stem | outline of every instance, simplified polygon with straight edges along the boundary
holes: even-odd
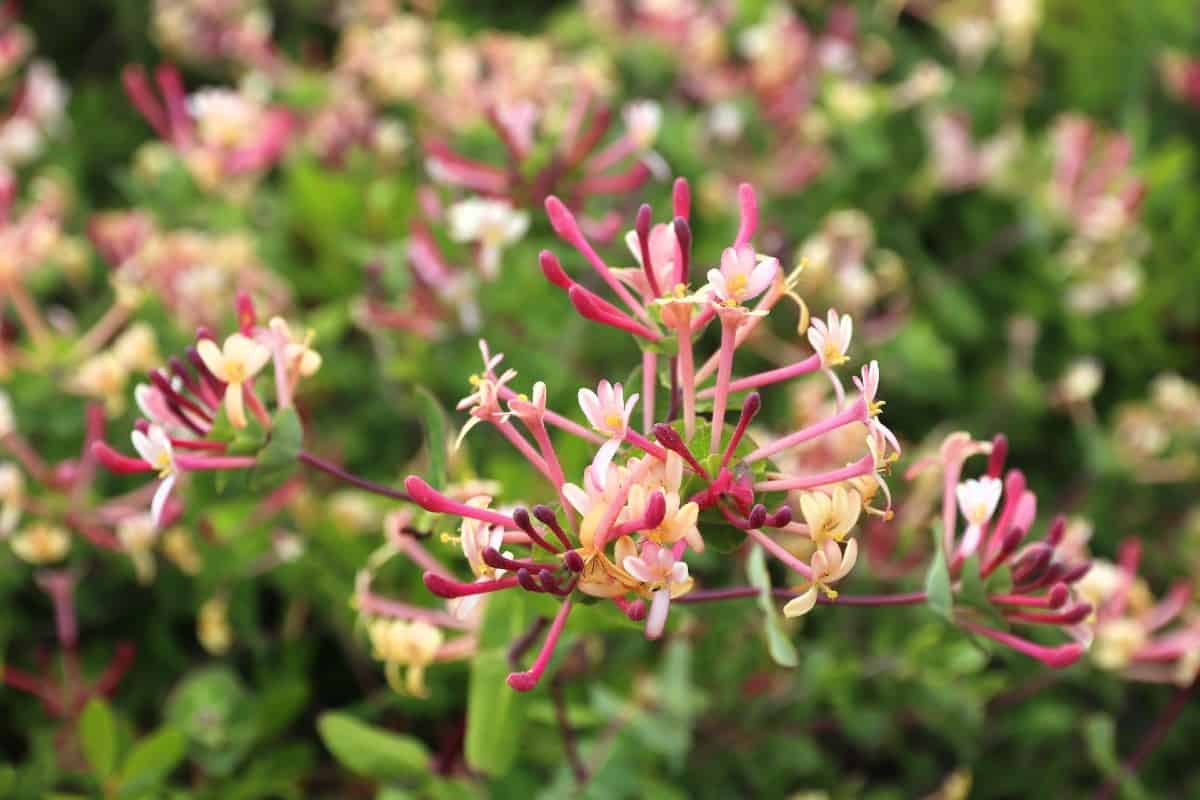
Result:
[[[784,547],[757,529],[749,529],[745,531],[748,536],[758,542],[766,550],[790,568],[807,578],[812,578],[812,570]]]
[[[50,331],[40,311],[23,285],[14,282],[9,288],[9,295],[14,308],[22,323],[33,339],[35,344],[40,347],[48,342],[51,337]]]
[[[656,353],[645,351],[642,358],[642,378],[643,430],[648,436],[654,423],[655,397],[657,362]]]
[[[93,354],[108,341],[129,318],[131,308],[117,301],[105,313],[78,341],[75,347],[75,354],[79,357],[87,357]]]
[[[926,592],[911,592],[889,595],[855,595],[839,594],[835,599],[822,595],[818,596],[818,603],[833,605],[884,607],[889,606],[919,605],[926,602]],[[753,598],[759,595],[759,590],[754,587],[733,587],[729,588],[694,591],[684,596],[673,599],[672,603],[696,603]],[[786,589],[776,588],[772,590],[773,596],[782,599],[792,599],[800,593]]]
[[[407,492],[389,487],[352,474],[330,462],[320,458],[307,451],[302,450],[298,455],[298,460],[307,465],[327,473],[345,482],[367,491],[397,500],[411,502],[412,498]]]
[[[710,444],[710,453],[715,453],[719,451],[723,431],[725,411],[727,406],[735,345],[736,322],[728,321],[722,316],[721,338],[718,367],[716,390],[714,397]]]

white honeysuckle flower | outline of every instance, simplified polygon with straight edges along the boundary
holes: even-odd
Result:
[[[595,477],[602,485],[607,476],[608,467],[627,433],[630,416],[640,396],[636,392],[625,401],[622,384],[611,384],[606,380],[601,380],[595,391],[582,387],[578,393],[579,404],[589,422],[596,431],[609,437],[596,453],[592,464]]]
[[[789,601],[783,608],[784,615],[789,618],[805,615],[815,607],[819,590],[832,599],[837,597],[837,591],[830,586],[849,574],[855,564],[859,553],[856,539],[849,539],[844,550],[834,540],[827,540],[813,553],[810,563],[812,571],[811,585],[805,592]]]
[[[212,339],[201,339],[195,347],[207,368],[220,380],[226,383],[225,398],[225,408],[231,424],[239,428],[245,427],[247,423],[244,409],[243,386],[254,378],[270,359],[270,351],[264,346],[240,333],[234,333],[228,337],[220,349]]]
[[[284,358],[288,367],[301,377],[310,377],[319,370],[323,362],[321,355],[311,347],[311,343],[316,334],[312,329],[307,329],[302,339],[294,337],[286,321],[279,317],[274,317],[269,322],[269,329],[276,334],[284,344]]]
[[[447,214],[450,238],[458,242],[477,242],[480,246],[480,268],[486,278],[493,279],[498,276],[500,255],[505,246],[520,240],[528,230],[530,219],[528,212],[515,209],[508,201],[475,197],[458,202],[449,208]]]
[[[204,145],[225,148],[236,148],[262,129],[264,109],[245,95],[234,90],[223,88],[205,88],[192,93],[187,99],[187,110],[196,123],[197,136]]]
[[[423,680],[425,668],[434,660],[444,640],[444,635],[439,628],[424,621],[409,621],[401,619],[376,619],[367,627],[375,659],[385,662],[388,680],[394,689],[419,697],[428,694]],[[397,669],[402,666],[407,667],[405,678],[401,685]]]
[[[963,555],[969,557],[978,547],[982,534],[982,530],[995,512],[1001,496],[1003,484],[999,478],[985,477],[977,479],[970,479],[957,484],[956,495],[960,509],[968,525],[959,548]]]
[[[4,438],[13,432],[15,428],[15,418],[9,396],[6,392],[0,389],[0,438]]]
[[[23,474],[15,464],[7,462],[0,465],[0,537],[6,537],[14,531],[21,517],[25,492],[25,483]]]
[[[810,343],[820,357],[822,366],[827,368],[844,363],[847,359],[846,355],[850,345],[853,329],[852,318],[848,315],[839,315],[836,310],[830,309],[827,316],[827,322],[815,317],[811,321],[807,334]]]
[[[22,560],[32,565],[39,566],[55,563],[65,558],[70,548],[71,538],[67,531],[59,526],[37,521],[11,539],[11,546],[15,555]]]
[[[132,444],[141,458],[152,466],[159,473],[160,483],[151,501],[151,515],[156,525],[161,523],[162,512],[167,498],[176,482],[178,472],[170,439],[159,425],[151,425],[146,433],[135,429],[131,435]]]
[[[727,248],[723,251],[719,269],[710,270],[707,274],[709,289],[716,300],[725,305],[734,306],[758,296],[770,286],[779,270],[779,261],[774,258],[758,256],[750,245],[743,245],[737,248]]]
[[[159,529],[153,516],[145,513],[131,515],[121,520],[117,525],[116,534],[119,541],[132,560],[139,583],[147,584],[154,578],[156,568],[152,550],[158,539]]]
[[[862,499],[858,492],[852,489],[848,491],[843,486],[836,486],[831,495],[824,492],[806,492],[801,494],[800,501],[801,512],[808,526],[810,535],[813,541],[820,544],[830,539],[840,542],[858,521],[862,507]]]
[[[662,122],[662,108],[658,102],[651,100],[638,100],[627,104],[622,111],[622,117],[626,128],[626,132],[638,150],[646,150],[653,146]]]

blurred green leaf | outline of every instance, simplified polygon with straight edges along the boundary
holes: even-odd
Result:
[[[123,764],[121,770],[120,794],[124,797],[136,797],[150,789],[161,784],[167,777],[183,760],[186,753],[187,739],[181,732],[171,726],[165,726],[137,742]]]
[[[117,750],[116,725],[112,711],[107,702],[101,698],[93,698],[86,706],[79,720],[79,729],[80,743],[86,758],[93,771],[101,782],[106,781],[113,773],[116,767]]]
[[[746,570],[750,583],[759,590],[758,601],[764,615],[764,628],[770,654],[773,660],[781,666],[794,667],[798,665],[798,656],[793,644],[780,627],[779,616],[772,593],[772,587],[764,552],[761,546],[753,545],[747,558]]]
[[[939,537],[935,536],[934,557],[927,571],[925,582],[925,588],[928,606],[936,613],[949,621],[953,621],[953,602],[950,577],[945,560],[942,546]]]
[[[394,733],[371,726],[347,714],[339,712],[326,712],[319,717],[317,725],[321,738],[327,748],[342,765],[358,774],[379,780],[404,780],[413,781],[425,778],[429,773],[430,755],[424,744],[414,737]]]

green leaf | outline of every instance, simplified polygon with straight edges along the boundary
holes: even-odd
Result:
[[[758,602],[764,613],[765,631],[770,655],[777,664],[787,667],[796,667],[798,663],[798,656],[793,644],[781,628],[777,610],[771,592],[772,586],[764,552],[761,546],[756,545],[750,549],[746,567],[749,582],[759,590]]]
[[[182,761],[186,753],[187,741],[183,733],[171,726],[165,726],[136,744],[122,766],[120,790],[122,796],[136,796],[150,788],[160,785],[166,778]]]
[[[935,542],[935,556],[928,570],[925,582],[925,589],[927,596],[927,603],[933,611],[948,620],[952,620],[953,614],[953,603],[949,571],[948,571],[940,542]]]
[[[390,732],[366,724],[347,714],[339,712],[326,712],[319,717],[317,727],[325,746],[343,766],[360,775],[381,780],[416,780],[425,778],[429,773],[430,754],[424,744],[414,737]]]
[[[425,387],[417,387],[417,399],[430,463],[428,472],[424,477],[433,488],[440,490],[446,485],[447,437],[446,432],[447,426],[445,413],[434,395]]]
[[[107,780],[113,773],[116,767],[116,723],[112,712],[107,702],[100,698],[93,698],[86,706],[79,720],[79,738],[84,755],[96,776],[102,782]]]
[[[273,419],[271,434],[266,446],[259,451],[256,465],[252,471],[249,484],[251,489],[260,489],[269,488],[282,482],[296,468],[297,460],[303,445],[303,430],[299,416],[293,407],[278,410]]]
[[[533,616],[524,592],[502,592],[489,597],[481,627],[480,650],[471,663],[469,678],[465,751],[467,761],[475,769],[495,775],[506,774],[516,755],[528,710],[529,695],[511,689],[505,681],[512,668],[506,657],[510,641],[523,633]]]

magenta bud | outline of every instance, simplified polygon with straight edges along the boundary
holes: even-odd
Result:
[[[656,423],[653,427],[652,431],[656,440],[665,447],[676,452],[687,449],[680,434],[667,423]]]
[[[549,195],[544,202],[544,206],[551,224],[556,234],[565,241],[576,246],[583,241],[582,233],[574,216],[568,208],[555,195]]]
[[[1061,582],[1055,584],[1050,590],[1047,597],[1048,607],[1054,609],[1062,607],[1068,601],[1070,592],[1067,584]]]
[[[1065,533],[1066,519],[1064,515],[1058,514],[1053,520],[1045,539],[1046,543],[1053,547],[1057,547],[1060,544]]]
[[[557,257],[548,250],[542,250],[539,255],[539,262],[545,276],[550,283],[565,290],[569,290],[573,283],[562,267]]]
[[[485,564],[496,569],[507,569],[509,566],[509,561],[499,551],[492,547],[486,547],[481,554]]]
[[[517,580],[520,586],[527,591],[534,592],[541,592],[542,590],[538,585],[533,576],[527,568],[522,567],[516,571]]]
[[[1008,440],[1004,434],[998,434],[993,438],[992,445],[992,450],[989,456],[987,472],[989,477],[996,478],[1002,474],[1008,451]]]
[[[639,599],[626,605],[624,609],[626,615],[631,621],[639,622],[645,619],[647,611],[646,605],[644,601]]]
[[[1072,584],[1076,582],[1086,575],[1090,570],[1092,565],[1092,561],[1084,561],[1070,568],[1062,575],[1061,580],[1063,583]]]
[[[536,535],[533,528],[529,513],[526,509],[522,507],[515,508],[511,514],[516,525],[524,532],[531,535]]]
[[[746,396],[741,413],[747,424],[754,418],[761,408],[762,402],[760,393],[755,391]]]
[[[756,504],[749,513],[748,518],[748,527],[752,529],[757,529],[762,527],[766,522],[768,515],[767,508],[761,504]]]
[[[643,524],[650,529],[656,528],[661,525],[665,517],[666,509],[666,502],[664,494],[660,491],[656,491],[648,498],[643,520]]]
[[[142,418],[138,418],[134,424],[134,428],[139,431],[143,433],[148,433],[150,426],[150,422]]]
[[[792,519],[792,511],[789,506],[783,505],[772,516],[767,519],[765,525],[769,527],[781,528],[789,524]]]
[[[685,177],[678,177],[673,184],[672,198],[673,204],[673,213],[677,217],[688,219],[690,212],[691,196],[689,183]]]
[[[578,573],[584,569],[585,564],[581,555],[575,550],[570,550],[565,553],[564,559],[565,565],[570,571]]]
[[[635,218],[635,230],[639,239],[648,241],[651,228],[652,214],[652,210],[649,204],[644,203],[639,208]]]
[[[673,226],[680,253],[680,260],[677,279],[679,283],[687,284],[690,270],[690,258],[692,243],[692,234],[689,223],[682,216],[676,216],[673,222]]]

